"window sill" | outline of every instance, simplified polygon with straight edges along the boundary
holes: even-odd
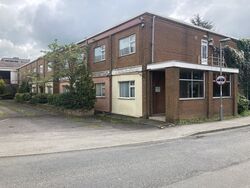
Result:
[[[107,60],[105,59],[98,61],[94,61],[94,64],[103,63]]]
[[[132,52],[134,53],[130,53],[125,55],[119,55],[118,59],[119,58],[121,58],[135,54],[137,52]]]
[[[118,99],[123,100],[135,100],[135,97],[118,97]]]
[[[224,96],[221,98],[226,99],[232,99],[232,97],[230,96]],[[213,97],[213,99],[220,99],[220,97]]]
[[[97,99],[105,99],[107,97],[105,96],[96,96]]]
[[[193,100],[205,100],[205,97],[201,97],[199,98],[179,98],[180,101],[185,101],[188,100],[186,101]]]

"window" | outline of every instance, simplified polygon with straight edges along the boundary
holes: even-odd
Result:
[[[51,72],[52,70],[52,62],[48,62],[47,67],[47,72]]]
[[[119,82],[120,93],[120,97],[123,98],[134,98],[135,96],[135,81],[122,81],[124,82]]]
[[[180,72],[180,97],[181,99],[190,98],[203,98],[204,96],[204,72],[202,71],[193,70],[181,69]]]
[[[63,85],[62,88],[62,92],[64,93],[68,93],[69,91],[69,86],[67,85]]]
[[[203,64],[207,65],[208,63],[208,41],[206,40],[201,40],[201,64]]]
[[[230,74],[224,74],[222,75],[226,78],[226,82],[222,87],[222,96],[225,97],[230,97],[231,95],[231,78]],[[219,73],[214,73],[213,76],[213,97],[220,97],[220,84],[219,86],[216,82],[216,79],[219,75]]]
[[[105,83],[97,83],[96,85],[95,83],[96,93],[96,97],[104,97],[105,95]]]
[[[33,68],[33,73],[36,73],[36,68]]]
[[[101,45],[103,46],[100,46],[94,49],[94,62],[99,62],[105,60],[105,45]]]
[[[119,40],[119,55],[122,56],[128,55],[134,53],[135,53],[136,49],[136,36],[135,34],[130,36]]]
[[[48,94],[52,94],[53,92],[53,90],[52,86],[47,86],[47,92]]]
[[[39,73],[43,73],[43,65],[40,65],[39,68]]]

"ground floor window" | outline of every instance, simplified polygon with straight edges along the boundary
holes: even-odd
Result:
[[[69,86],[67,85],[63,85],[62,88],[62,92],[64,93],[68,93],[69,91]]]
[[[105,83],[96,83],[95,85],[96,93],[96,97],[104,97],[105,95]]]
[[[121,81],[123,82],[119,82],[119,88],[120,92],[119,97],[124,98],[134,98],[135,96],[135,81]]]
[[[231,95],[231,78],[230,74],[224,74],[222,75],[226,78],[226,82],[222,87],[222,96],[225,97],[230,97]],[[216,82],[216,78],[221,74],[219,73],[214,73],[213,76],[213,97],[220,97],[220,84],[219,86]]]
[[[194,98],[203,98],[204,96],[204,73],[203,71],[195,70],[181,69],[180,72],[180,79],[179,77],[180,85],[180,97],[181,99]]]
[[[47,92],[48,94],[52,94],[53,92],[53,90],[52,86],[47,86]]]

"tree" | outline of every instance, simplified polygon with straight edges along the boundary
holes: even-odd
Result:
[[[199,14],[197,14],[193,16],[194,17],[190,19],[192,20],[190,20],[192,24],[197,26],[205,28],[210,30],[214,28],[212,27],[214,27],[212,22],[204,20]]]
[[[76,91],[76,95],[78,100],[80,104],[80,106],[82,106],[86,109],[88,110],[93,108],[94,107],[96,95],[95,90],[94,84],[90,75],[85,64],[81,64],[79,68],[79,74],[75,84]]]
[[[226,63],[227,61],[227,65],[233,68],[238,68],[239,70],[239,77],[240,89],[243,95],[244,94],[249,100],[250,98],[250,40],[248,39],[243,39],[238,41],[237,46],[238,49],[237,50],[227,46],[224,48],[225,58]]]
[[[31,92],[31,84],[27,81],[22,81],[21,84],[18,89],[18,93],[27,93]]]
[[[74,85],[77,79],[79,72],[79,65],[83,64],[83,54],[87,54],[87,47],[82,48],[75,44],[63,45],[58,44],[57,40],[56,39],[53,43],[49,44],[49,50],[50,51],[46,52],[45,58],[48,62],[52,62],[52,67],[54,71],[53,76],[52,74],[53,79],[57,81],[60,79],[67,79],[69,82],[69,90],[70,92],[74,92]]]

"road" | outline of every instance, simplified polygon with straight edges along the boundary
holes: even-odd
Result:
[[[0,158],[0,186],[5,188],[14,187],[75,187],[101,188],[110,187],[133,187],[137,188],[144,187],[212,187],[250,187],[250,127],[233,130],[194,136],[168,141],[156,142],[98,149],[40,155],[36,155],[17,157],[8,157]]]

